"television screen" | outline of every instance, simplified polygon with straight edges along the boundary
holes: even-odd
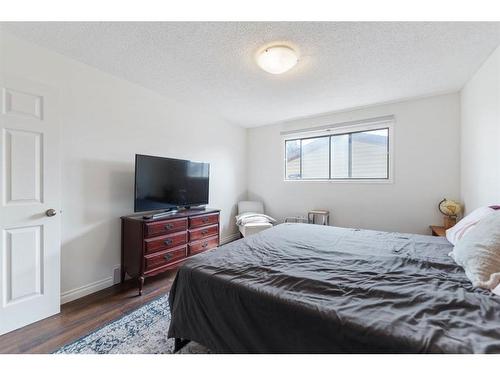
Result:
[[[203,205],[208,204],[209,190],[209,163],[196,162],[184,160],[143,155],[136,155],[135,168],[135,195],[134,212],[167,209],[174,209],[180,207]]]

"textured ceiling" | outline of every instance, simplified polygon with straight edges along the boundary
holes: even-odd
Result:
[[[7,31],[40,45],[193,106],[211,109],[235,124],[246,126],[256,126],[309,115],[407,98],[457,90],[463,85],[500,42],[500,23],[378,23],[344,22],[212,23],[149,23],[145,22],[133,23],[30,23],[3,23],[2,27]],[[300,53],[300,63],[292,70],[280,76],[274,76],[259,70],[254,61],[255,53],[263,45],[273,41],[284,41],[296,46]]]

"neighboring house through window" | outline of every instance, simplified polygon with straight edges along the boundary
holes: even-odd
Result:
[[[392,121],[385,120],[369,124],[362,124],[328,128],[323,127],[317,131],[307,132],[302,131],[299,136],[288,136],[285,140],[285,180],[390,180],[391,176],[392,149],[391,145],[392,139]]]

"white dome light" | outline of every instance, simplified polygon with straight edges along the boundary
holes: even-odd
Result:
[[[295,50],[287,46],[282,45],[278,45],[269,47],[260,52],[257,57],[257,65],[265,71],[272,74],[280,74],[284,73],[292,68],[297,64],[298,60],[298,56]]]

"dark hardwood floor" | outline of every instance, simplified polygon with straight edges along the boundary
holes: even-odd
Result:
[[[114,320],[169,291],[175,276],[175,270],[148,279],[145,283],[142,296],[138,296],[137,282],[133,280],[127,281],[123,284],[119,284],[63,305],[60,313],[48,318],[4,335],[0,336],[0,353],[51,353],[60,347],[73,341],[93,331]]]

